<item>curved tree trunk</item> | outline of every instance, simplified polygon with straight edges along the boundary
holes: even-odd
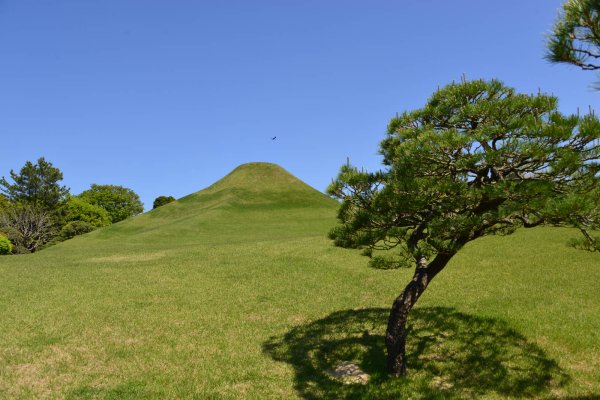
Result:
[[[406,327],[405,327],[409,312],[435,275],[444,268],[454,254],[438,254],[431,263],[428,264],[426,258],[421,258],[417,264],[415,272],[412,279],[400,295],[394,301],[390,314],[385,339],[387,351],[387,371],[394,376],[401,376],[406,374],[406,356],[405,352],[406,334]]]

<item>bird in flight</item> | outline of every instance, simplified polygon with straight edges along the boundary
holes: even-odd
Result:
[[[273,140],[274,140],[278,137],[276,136],[275,136],[270,139]]]

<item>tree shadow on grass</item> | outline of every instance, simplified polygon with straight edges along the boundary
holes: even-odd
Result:
[[[295,388],[304,399],[334,398],[339,399],[396,399],[400,398],[429,399],[477,398],[487,395],[494,395],[524,398],[549,396],[551,391],[564,386],[569,380],[567,374],[536,345],[501,321],[464,314],[450,308],[431,307],[414,309],[409,318],[409,332],[407,347],[409,374],[407,378],[395,379],[385,373],[385,357],[384,334],[389,310],[379,308],[339,311],[319,320],[294,328],[281,337],[273,337],[263,344],[263,350],[275,360],[290,363],[295,370]],[[371,377],[367,384],[343,384],[326,373],[344,361],[353,362]]]

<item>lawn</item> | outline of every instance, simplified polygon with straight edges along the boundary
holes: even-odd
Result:
[[[413,311],[409,341],[409,377],[395,380],[384,374],[383,336],[389,306],[411,276],[412,270],[378,270],[367,267],[367,260],[356,251],[334,248],[325,235],[335,223],[336,203],[275,166],[259,163],[243,165],[215,185],[153,211],[33,254],[0,258],[0,399],[172,399],[413,398],[539,398],[600,399],[600,255],[569,248],[566,241],[578,233],[569,229],[541,228],[519,231],[509,236],[484,238],[469,244],[432,283]],[[341,361],[353,361],[372,377],[367,385],[344,385],[326,374]]]

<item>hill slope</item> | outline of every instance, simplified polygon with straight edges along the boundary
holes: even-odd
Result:
[[[384,358],[383,336],[389,305],[410,278],[411,270],[370,270],[358,252],[333,247],[325,234],[335,222],[337,203],[272,164],[254,163],[243,165],[214,185],[156,210],[31,255],[0,257],[0,399],[308,399],[335,398],[339,399],[592,398],[600,393],[600,272],[598,255],[574,250],[564,244],[575,232],[563,229],[539,229],[520,231],[509,237],[488,237],[469,244],[433,282],[420,300],[411,320],[412,333],[408,340],[410,376],[405,380],[394,380],[382,373]],[[369,385],[343,385],[326,374],[341,361],[352,361],[372,376]]]
[[[299,234],[323,236],[333,223],[337,202],[306,184],[276,164],[255,162],[241,165],[209,187],[149,212],[65,243],[64,246],[87,245],[88,240],[105,240],[107,245],[152,244],[158,248],[214,243],[267,240],[273,238],[294,237]]]

